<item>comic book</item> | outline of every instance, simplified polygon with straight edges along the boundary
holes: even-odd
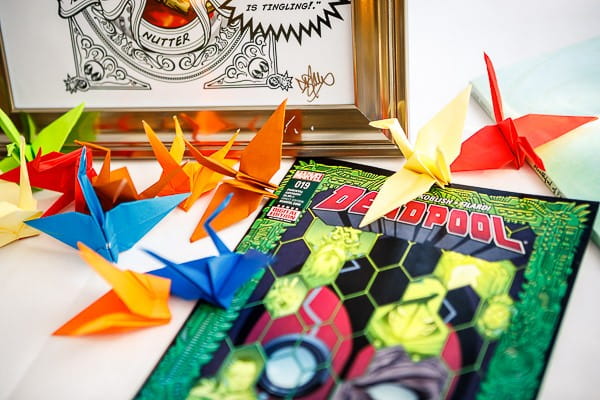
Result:
[[[239,290],[231,308],[222,311],[200,302],[140,392],[137,398],[240,399],[294,398],[299,399],[481,399],[504,398],[532,399],[536,396],[597,209],[596,203],[513,193],[455,185],[445,188],[437,187],[361,230],[356,227],[390,171],[332,160],[297,160],[277,190],[278,197],[267,204],[237,248],[240,252],[252,248],[275,255],[275,261]]]

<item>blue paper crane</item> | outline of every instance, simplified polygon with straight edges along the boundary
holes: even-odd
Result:
[[[219,252],[218,256],[211,256],[178,264],[164,258],[146,249],[148,254],[165,264],[163,268],[149,272],[151,274],[171,279],[171,294],[190,300],[202,299],[211,304],[225,308],[229,307],[237,290],[261,269],[267,266],[272,261],[273,257],[252,249],[243,254],[231,251],[220,239],[210,225],[211,221],[226,207],[232,197],[230,193],[205,222],[204,226]]]

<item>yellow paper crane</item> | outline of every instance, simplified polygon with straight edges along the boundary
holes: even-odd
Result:
[[[38,231],[26,225],[24,221],[41,217],[42,211],[37,210],[37,202],[33,197],[25,159],[25,139],[20,137],[19,151],[20,155],[20,185],[10,182],[0,180],[0,247],[19,239],[28,237],[38,235]]]
[[[371,122],[371,126],[389,130],[394,141],[406,159],[405,163],[402,168],[385,181],[359,226],[363,227],[382,217],[391,211],[414,199],[429,190],[433,184],[443,187],[450,183],[450,165],[458,155],[460,151],[462,133],[464,126],[471,87],[468,86],[425,125],[419,130],[414,149],[408,140],[397,119],[388,119]]]

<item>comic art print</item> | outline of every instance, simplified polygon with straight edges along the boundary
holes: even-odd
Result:
[[[51,2],[36,0],[23,7],[16,1],[0,5],[0,22],[13,98],[16,108],[50,108],[65,107],[85,100],[88,107],[121,108],[246,106],[276,104],[286,96],[292,105],[353,104],[353,62],[350,0],[324,1],[291,0],[262,2],[235,0],[62,0]],[[36,34],[30,36],[23,27],[34,27]]]

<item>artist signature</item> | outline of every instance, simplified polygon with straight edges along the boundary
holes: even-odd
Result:
[[[319,94],[323,86],[333,86],[335,83],[335,79],[334,74],[330,72],[323,75],[318,72],[313,72],[311,65],[308,65],[308,69],[306,73],[301,75],[300,78],[295,78],[302,93],[308,95],[308,102],[312,102],[314,100],[319,97]]]

